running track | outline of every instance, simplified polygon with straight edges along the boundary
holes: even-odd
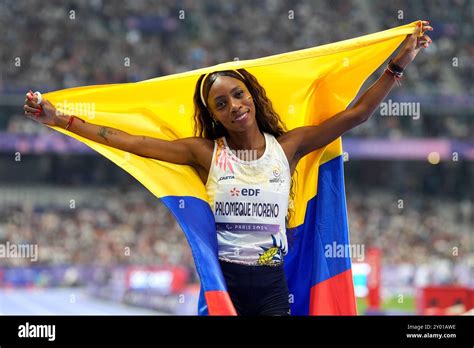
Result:
[[[79,288],[53,288],[51,289],[0,289],[0,315],[165,315],[165,313],[136,307],[128,306],[124,304],[108,301],[92,297]]]

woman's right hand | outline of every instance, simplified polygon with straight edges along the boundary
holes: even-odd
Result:
[[[24,114],[28,117],[43,124],[51,126],[57,126],[58,124],[59,116],[55,108],[48,100],[44,99],[38,105],[36,96],[30,91],[26,95],[24,107]]]

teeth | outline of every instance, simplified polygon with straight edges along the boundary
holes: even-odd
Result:
[[[243,118],[247,113],[246,111],[245,113],[237,117],[236,120],[239,120]]]

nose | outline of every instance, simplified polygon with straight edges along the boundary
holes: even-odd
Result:
[[[242,107],[241,105],[241,101],[235,98],[231,98],[230,105],[231,103],[231,110],[233,111],[237,111]]]

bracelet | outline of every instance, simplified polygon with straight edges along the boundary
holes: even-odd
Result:
[[[398,65],[393,62],[393,59],[391,59],[388,64],[388,66],[390,69],[392,71],[396,73],[403,74],[404,70],[405,69]]]
[[[397,73],[391,70],[390,67],[388,67],[384,70],[384,74],[385,73],[389,75],[393,76],[394,79],[397,85],[397,86],[401,86],[401,84],[400,80],[403,75],[403,73]]]
[[[79,119],[80,120],[84,123],[86,122],[80,118],[76,116],[71,116],[69,119],[65,128],[65,130],[69,130],[68,129],[72,124],[75,118]]]

